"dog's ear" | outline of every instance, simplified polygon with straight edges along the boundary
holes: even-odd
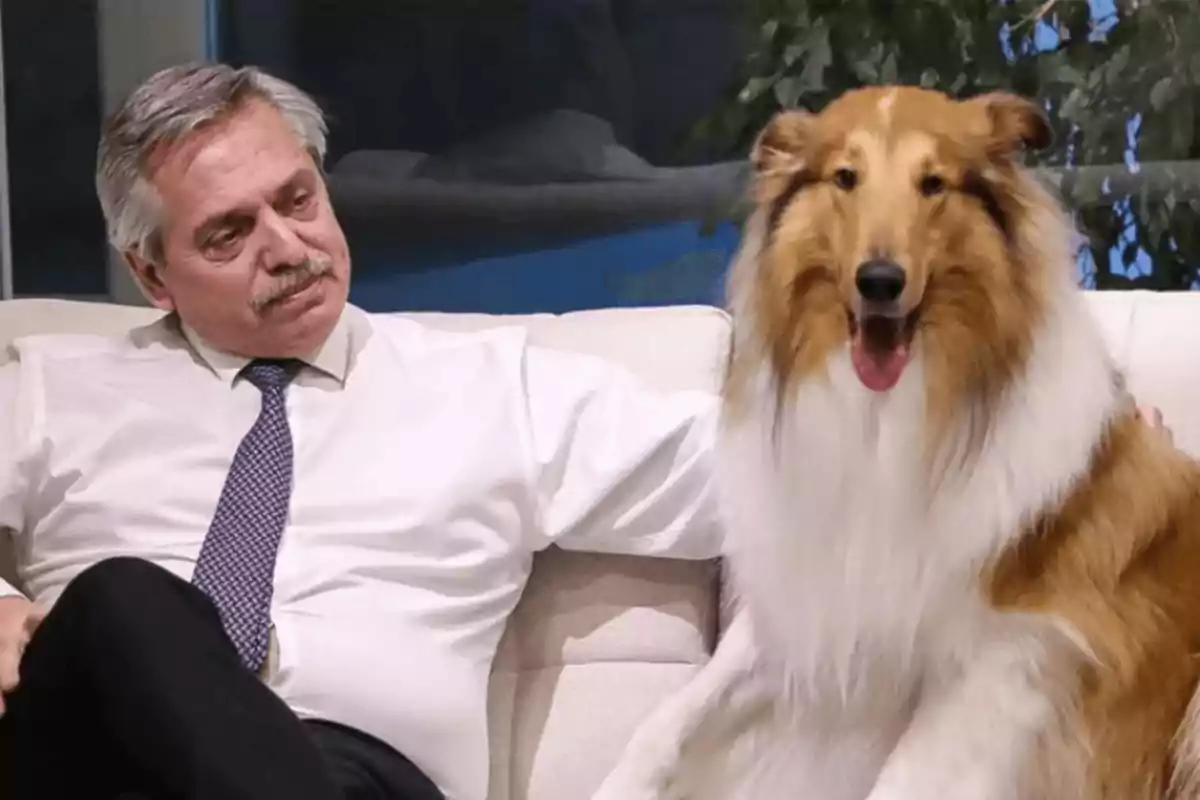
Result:
[[[1031,100],[1009,92],[995,91],[978,96],[967,101],[977,107],[984,121],[991,150],[995,155],[1010,156],[1021,147],[1035,151],[1044,150],[1054,143],[1054,133],[1047,115],[1044,110]]]
[[[760,132],[751,149],[751,162],[755,170],[760,174],[794,167],[803,163],[813,125],[814,117],[810,112],[799,109],[789,109],[777,113]]]

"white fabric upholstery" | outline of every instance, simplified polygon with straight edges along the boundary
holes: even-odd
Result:
[[[715,565],[580,555],[551,550],[539,557],[531,582],[502,643],[492,683],[493,800],[556,800],[586,797],[614,760],[635,725],[652,706],[690,676],[712,646],[718,619],[719,583]],[[419,314],[432,325],[461,328],[514,323],[528,325],[535,340],[544,345],[596,354],[623,362],[660,387],[716,387],[724,358],[728,329],[726,317],[715,309],[675,307],[506,318],[471,315]],[[1111,292],[1088,296],[1113,351],[1139,400],[1161,407],[1180,447],[1200,456],[1200,293]],[[157,312],[141,308],[44,300],[0,302],[0,347],[16,335],[37,331],[115,332],[152,319]]]

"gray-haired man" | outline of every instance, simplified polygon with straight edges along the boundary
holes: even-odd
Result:
[[[498,640],[528,576],[533,553],[550,545],[639,554],[710,557],[718,552],[707,465],[716,401],[705,394],[656,395],[602,362],[536,349],[516,329],[474,334],[439,333],[406,320],[368,315],[346,303],[351,260],[320,171],[326,133],[318,108],[297,88],[256,71],[214,66],[172,68],[150,78],[104,126],[96,181],[111,240],[126,256],[146,295],[168,315],[146,327],[118,337],[34,337],[21,341],[0,371],[0,527],[15,534],[24,594],[0,584],[0,684],[7,707],[0,721],[0,796],[15,798],[187,797],[195,800],[377,798],[484,800],[487,790],[486,684]]]

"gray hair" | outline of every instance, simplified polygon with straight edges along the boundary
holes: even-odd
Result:
[[[149,159],[162,148],[173,145],[203,126],[222,119],[242,108],[249,99],[262,99],[279,111],[320,168],[325,157],[327,128],[324,115],[314,99],[295,86],[252,67],[236,68],[223,64],[190,64],[163,69],[145,80],[105,122],[102,129],[96,166],[96,188],[105,220],[109,242],[120,251],[132,250],[152,262],[161,259],[160,200],[149,180]]]

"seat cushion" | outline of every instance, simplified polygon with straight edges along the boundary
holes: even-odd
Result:
[[[692,676],[714,645],[717,619],[717,566],[711,562],[689,562],[569,553],[553,548],[539,555],[529,586],[506,632],[493,672],[490,719],[493,767],[491,800],[558,800],[565,797],[585,797],[599,783],[642,718],[658,702]]]

